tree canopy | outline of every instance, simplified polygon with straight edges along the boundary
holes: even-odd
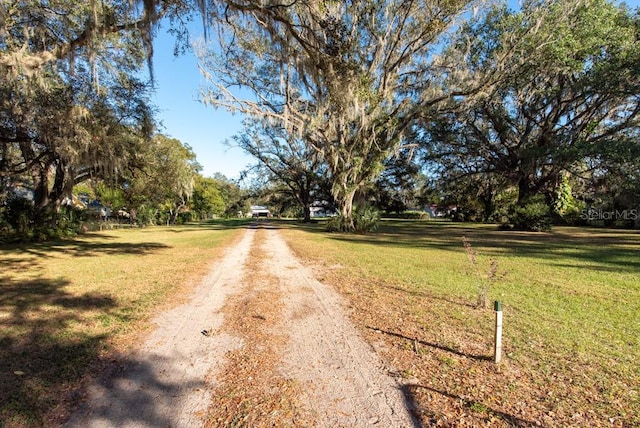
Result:
[[[97,183],[104,182],[111,188],[145,170],[158,159],[150,155],[160,153],[153,107],[150,102],[151,82],[144,78],[144,68],[149,65],[154,27],[160,18],[183,19],[196,5],[180,1],[92,1],[88,2],[56,1],[50,2],[22,1],[18,2],[3,2],[0,6],[0,69],[4,77],[0,82],[0,218],[6,202],[16,190],[24,189],[32,192],[34,209],[32,222],[56,224],[58,211],[62,202],[71,196],[73,187],[88,180]],[[174,183],[184,183],[181,177],[174,177]],[[187,188],[177,192],[186,196]]]
[[[622,8],[602,0],[591,0],[579,2],[557,1],[516,12],[509,11],[504,7],[495,9],[482,19],[465,27],[451,53],[465,59],[464,67],[473,76],[480,78],[500,67],[501,77],[484,96],[470,100],[463,97],[453,99],[448,108],[425,121],[424,147],[441,172],[442,177],[449,182],[461,180],[467,183],[475,177],[485,184],[491,183],[491,176],[499,177],[517,188],[518,205],[524,206],[536,195],[544,195],[550,203],[563,180],[563,173],[581,174],[598,168],[626,152],[626,163],[637,158],[639,140],[640,84],[640,52],[638,19]],[[499,64],[507,49],[511,60],[508,68]],[[513,34],[518,34],[518,43],[511,43]]]
[[[202,68],[212,83],[204,97],[207,102],[273,121],[317,152],[327,164],[332,185],[332,193],[345,222],[343,229],[353,229],[352,208],[355,193],[372,182],[383,170],[385,161],[407,140],[416,119],[422,116],[427,106],[433,105],[463,89],[444,88],[436,83],[440,67],[435,54],[442,37],[460,15],[467,10],[468,1],[433,2],[427,1],[390,0],[384,1],[342,2],[328,1],[295,2],[286,6],[267,3],[261,8],[241,7],[234,2],[236,9],[221,11],[227,23],[221,34],[222,49],[202,52]],[[242,98],[233,88],[249,89],[250,96]]]

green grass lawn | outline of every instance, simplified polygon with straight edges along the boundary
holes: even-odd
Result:
[[[325,234],[321,225],[285,230],[295,252],[325,266],[323,278],[345,293],[354,307],[353,317],[372,342],[386,336],[390,350],[386,355],[406,377],[416,377],[421,385],[411,388],[410,394],[418,401],[424,423],[442,423],[453,418],[473,424],[572,426],[640,426],[640,234],[636,231],[560,228],[548,233],[498,231],[495,226],[413,221],[384,221],[379,233],[366,235]],[[496,367],[492,361],[494,311],[475,308],[480,284],[488,285],[488,299],[502,301],[504,318],[504,363]],[[477,269],[472,265],[462,244],[465,236],[477,255]],[[492,259],[499,269],[493,281],[488,279]]]
[[[206,273],[209,265],[237,235],[236,223],[220,222],[193,226],[163,227],[106,231],[88,234],[69,241],[6,247],[0,249],[0,426],[14,427],[29,426],[53,426],[64,416],[64,409],[78,400],[76,388],[85,374],[127,347],[149,326],[144,322],[172,303],[180,301]]]

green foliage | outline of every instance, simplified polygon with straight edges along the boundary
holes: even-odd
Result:
[[[380,216],[380,212],[372,206],[357,206],[356,204],[354,211],[354,221],[355,231],[360,233],[373,232],[377,231],[379,226]]]
[[[568,178],[566,174],[561,174],[561,180],[555,191],[554,196],[554,202],[553,206],[554,212],[562,216],[563,215],[572,210],[575,204],[575,201],[572,194],[572,189],[569,183]]]
[[[590,170],[612,172],[619,168],[617,186],[608,174],[598,194],[616,194],[611,209],[637,207],[639,186],[626,176],[637,177],[638,81],[638,19],[625,8],[605,0],[525,2],[517,12],[498,7],[464,24],[454,44],[435,57],[433,49],[443,46],[437,38],[469,2],[444,2],[435,14],[417,2],[322,2],[279,9],[261,8],[248,16],[224,2],[213,6],[212,15],[226,18],[220,32],[233,35],[220,64],[201,62],[221,74],[212,82],[212,103],[254,114],[258,118],[236,142],[255,157],[294,193],[300,205],[308,208],[325,180],[331,180],[334,199],[339,208],[351,207],[354,193],[361,194],[386,166],[385,182],[373,192],[378,208],[399,212],[416,204],[416,176],[407,162],[393,172],[388,159],[413,158],[415,137],[428,134],[429,160],[442,166],[437,182],[462,220],[500,221],[504,216],[524,229],[545,227],[544,206],[530,203],[507,212],[500,195],[522,182],[520,202],[538,194],[549,195],[554,219],[572,224],[581,208],[572,193],[588,201],[565,180],[555,189],[558,171],[576,171],[578,163],[601,163]],[[60,3],[55,11],[41,2],[30,0],[8,7],[0,24],[5,49],[0,54],[0,68],[7,76],[0,84],[0,114],[2,122],[0,175],[4,194],[9,183],[23,182],[34,191],[35,205],[49,207],[38,214],[2,207],[1,231],[33,231],[37,220],[45,230],[59,220],[54,210],[75,185],[90,177],[120,185],[95,189],[97,198],[114,209],[124,206],[142,214],[143,224],[178,221],[188,209],[201,218],[246,211],[247,195],[233,182],[193,182],[199,167],[189,146],[155,133],[147,82],[138,80],[150,42],[150,25],[163,14],[185,13],[192,3],[147,1],[141,9],[129,5]],[[354,210],[355,218],[335,219],[335,230],[375,230],[375,216]],[[244,101],[222,90],[236,84],[250,88],[266,102]],[[33,24],[28,33],[21,31],[26,19]],[[435,111],[448,113],[430,124]],[[439,109],[442,99],[453,104]],[[430,74],[445,69],[458,72]],[[467,95],[450,97],[451,91]]]
[[[187,209],[187,205],[193,193],[195,180],[200,166],[196,160],[196,155],[189,146],[176,139],[170,138],[161,134],[156,134],[145,148],[140,152],[137,167],[129,171],[118,180],[120,190],[125,197],[123,205],[129,210],[137,213],[149,208],[154,214],[163,211],[167,214],[161,220],[157,219],[152,220],[150,215],[145,215],[142,224],[175,222],[179,213]]]
[[[36,212],[33,202],[21,197],[12,194],[5,202],[4,209],[2,213],[3,217],[3,221],[7,227],[7,235],[20,236],[26,236],[32,228],[36,214],[34,213]]]
[[[555,222],[560,224],[575,225],[582,223],[580,217],[581,213],[585,206],[583,202],[576,199],[573,195],[573,191],[568,174],[564,173],[561,176],[560,182],[553,193],[552,212]]]
[[[353,228],[349,220],[343,216],[337,216],[330,219],[327,225],[327,231],[332,232],[350,232],[363,233],[374,232],[378,230],[380,218],[380,212],[372,206],[355,206],[353,212]]]
[[[437,7],[425,7],[425,3],[399,0],[352,2],[296,2],[285,8],[255,8],[251,15],[228,13],[232,6],[220,4],[220,16],[226,17],[221,48],[214,52],[201,52],[201,66],[208,71],[209,88],[205,97],[206,102],[267,120],[287,133],[286,140],[302,140],[309,154],[324,159],[334,204],[347,217],[336,229],[351,228],[356,219],[350,218],[354,195],[373,183],[383,171],[385,162],[410,141],[414,123],[430,107],[448,98],[453,88],[435,88],[434,82],[440,79],[441,64],[434,66],[441,39],[459,17],[466,13],[467,0],[438,2]],[[251,94],[243,99],[230,91],[229,87],[245,87]]]
[[[597,171],[591,178],[600,181],[608,163],[633,163],[638,144],[640,82],[637,78],[640,50],[637,43],[638,21],[626,8],[604,0],[586,0],[582,2],[560,0],[551,2],[528,2],[518,11],[508,11],[505,4],[463,27],[457,42],[448,52],[453,61],[458,57],[460,73],[448,75],[449,85],[455,85],[458,81],[485,82],[488,90],[456,98],[446,112],[425,118],[424,149],[445,188],[459,184],[456,194],[456,203],[468,211],[485,212],[484,219],[492,219],[485,213],[496,209],[495,199],[501,190],[517,185],[519,207],[513,214],[521,227],[544,227],[546,216],[543,205],[525,207],[525,202],[535,195],[547,195],[555,198],[549,201],[558,217],[575,217],[577,206],[572,199],[571,189],[566,179],[558,186],[558,177],[566,173],[585,177],[584,170]],[[493,176],[499,179],[492,185]]]
[[[32,201],[19,196],[13,195],[6,200],[0,212],[0,242],[36,242],[71,237],[81,233],[88,219],[89,215],[86,211],[67,206],[62,206],[56,211],[49,207],[37,208]]]
[[[516,205],[513,209],[509,220],[515,230],[528,231],[547,231],[551,229],[552,221],[550,209],[543,197],[537,197],[532,199],[523,206]]]
[[[111,186],[104,182],[100,182],[95,188],[95,195],[98,200],[104,205],[109,207],[114,210],[118,210],[126,205],[124,192],[119,187]]]
[[[157,212],[157,209],[151,206],[142,204],[144,205],[139,206],[137,210],[136,221],[140,226],[146,226],[155,225],[157,220],[156,216]]]
[[[213,178],[220,192],[224,206],[223,216],[227,218],[236,218],[239,212],[248,213],[250,205],[248,191],[242,188],[236,183],[219,173],[216,173]]]
[[[76,208],[68,206],[61,207],[56,216],[57,223],[56,226],[56,230],[61,234],[60,237],[74,236],[83,232],[83,226],[89,221],[90,215],[86,210]]]
[[[430,219],[430,215],[428,213],[421,211],[413,211],[404,211],[398,214],[396,213],[385,213],[385,218],[403,219],[418,220],[426,220]]]
[[[328,232],[343,232],[348,231],[349,227],[347,219],[343,216],[339,215],[334,217],[333,217],[327,222],[327,226],[326,228]]]
[[[88,184],[91,182],[83,182],[74,186],[72,194],[78,196],[82,195],[86,195],[90,200],[96,199],[96,190],[90,185]]]
[[[310,212],[308,208],[314,200],[327,200],[325,193],[328,193],[327,166],[322,157],[308,142],[296,135],[292,136],[280,125],[275,125],[272,121],[256,118],[244,120],[245,127],[242,133],[233,137],[235,144],[260,162],[252,168],[261,183],[256,183],[260,188],[261,199],[270,198],[269,207],[278,207],[276,211],[285,216],[285,211],[299,210],[306,221],[310,220]]]
[[[508,187],[505,189],[500,189],[495,199],[494,210],[489,219],[491,221],[497,223],[503,223],[508,222],[509,217],[514,205],[516,204],[518,196],[518,190],[514,187]]]
[[[14,232],[31,240],[67,235],[77,222],[58,209],[78,184],[92,180],[116,183],[124,172],[136,169],[143,163],[146,143],[155,126],[149,98],[151,87],[143,78],[145,48],[150,48],[150,19],[160,19],[153,11],[158,2],[146,2],[143,8],[121,2],[44,2],[29,0],[21,2],[3,2],[0,8],[0,31],[2,42],[0,50],[0,69],[3,77],[0,81],[0,176],[4,185],[10,188],[18,183],[33,195],[35,214],[26,205],[21,220],[12,212],[6,213],[18,227]],[[123,207],[123,195],[116,189],[104,188],[100,197],[105,204],[117,209]],[[93,200],[93,191],[85,185],[75,193],[87,193]],[[4,189],[0,189],[0,205],[3,201]]]
[[[216,215],[221,216],[225,210],[225,202],[223,198],[218,180],[212,178],[208,178],[197,175],[192,197],[190,201],[190,207],[195,213],[198,219],[209,219]]]

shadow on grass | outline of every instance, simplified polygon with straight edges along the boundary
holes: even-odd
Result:
[[[284,220],[261,218],[256,219],[252,218],[248,218],[244,219],[224,219],[210,220],[194,223],[189,223],[182,225],[169,226],[166,232],[173,233],[183,233],[198,230],[210,230],[214,231],[218,230],[241,229],[255,229],[259,228],[276,229],[281,229],[287,220]]]
[[[99,255],[119,254],[140,255],[147,254],[162,249],[169,248],[167,245],[153,242],[141,243],[136,243],[96,242],[95,240],[87,241],[80,239],[50,242],[31,244],[24,244],[12,246],[6,248],[7,252],[15,254],[27,254],[31,256],[43,257],[49,257],[53,254],[58,253],[69,254],[75,257],[91,257]],[[12,258],[0,262],[0,266],[5,266],[12,269],[21,260]],[[99,239],[103,241],[109,237],[105,235],[99,235]],[[31,262],[34,268],[37,264],[36,262]]]
[[[27,256],[24,257],[8,257],[0,259],[0,271],[19,270],[24,271],[37,268],[39,264],[38,258]]]
[[[422,389],[444,396],[459,403],[466,409],[480,414],[484,414],[487,421],[494,419],[499,419],[514,427],[526,428],[540,426],[534,422],[491,408],[479,402],[462,397],[458,395],[443,391],[424,385],[406,385],[401,388],[406,400],[409,404],[415,402],[415,390]],[[430,411],[429,409],[420,409],[421,413],[425,414],[425,416],[431,416],[434,420],[439,410]],[[433,420],[434,426],[437,421]]]
[[[72,282],[64,278],[54,279],[32,277],[20,280],[2,273],[25,271],[36,274],[42,266],[40,260],[63,253],[78,257],[124,254],[144,255],[169,247],[156,243],[117,243],[107,234],[100,234],[98,239],[84,239],[4,247],[0,253],[11,257],[0,257],[0,427],[57,426],[67,417],[66,410],[79,404],[82,398],[78,387],[87,374],[99,367],[108,367],[99,361],[113,352],[108,346],[109,336],[103,333],[111,322],[126,321],[130,315],[127,308],[120,305],[114,297],[99,293],[71,293],[66,289]],[[149,383],[150,392],[135,391],[130,394],[139,397],[138,403],[154,400],[153,391],[168,391],[169,400],[173,391],[190,385],[170,385],[159,378]],[[169,426],[164,416],[154,415],[152,409],[143,417],[150,422],[148,426]],[[144,363],[132,361],[130,365],[144,369]],[[91,329],[86,322],[96,323],[98,328]],[[133,419],[141,412],[132,411]],[[118,382],[118,376],[109,382]],[[124,399],[120,406],[127,404]]]
[[[64,291],[67,281],[30,280],[17,282],[6,278],[0,278],[0,382],[2,386],[0,396],[0,418],[6,426],[42,426],[47,424],[43,418],[64,400],[72,400],[71,396],[62,397],[67,387],[82,378],[89,363],[97,358],[105,337],[100,335],[92,336],[81,332],[74,334],[64,334],[71,325],[82,321],[83,312],[97,310],[110,311],[116,308],[116,302],[111,297],[97,294],[72,295]]]
[[[459,299],[448,298],[434,293],[429,293],[423,290],[409,290],[398,286],[394,286],[385,284],[378,284],[377,287],[386,289],[416,297],[427,299],[431,301],[436,300],[442,301],[450,304],[468,308],[472,309],[476,309],[477,305],[472,304],[466,301]]]
[[[4,267],[13,269],[17,267],[24,269],[37,266],[38,262],[29,256],[48,257],[53,253],[62,253],[80,257],[90,257],[105,254],[121,254],[144,255],[160,249],[170,248],[167,245],[155,242],[141,242],[137,243],[119,242],[108,242],[114,238],[107,232],[89,232],[74,239],[24,244],[12,244],[5,246],[3,250],[13,255],[18,254],[25,254],[25,258],[16,258],[0,259],[0,268]],[[215,230],[242,229],[250,227],[251,219],[232,219],[230,220],[212,220],[205,222],[176,226],[171,226],[164,229],[168,233],[183,233],[195,230]]]
[[[354,234],[328,233],[320,227],[312,225],[299,226],[303,230],[317,234],[322,233],[329,239],[351,243],[396,248],[434,249],[464,253],[462,238],[466,237],[477,250],[488,256],[510,256],[543,260],[551,265],[557,265],[558,261],[566,262],[566,267],[595,270],[633,272],[640,270],[640,234],[636,231],[626,231],[607,229],[573,228],[562,228],[549,232],[535,232],[501,231],[494,225],[441,222],[409,221],[394,220],[383,222],[378,232],[369,234]]]
[[[376,332],[380,332],[387,335],[392,336],[406,340],[412,343],[417,343],[421,345],[429,347],[434,348],[447,352],[460,356],[479,361],[492,361],[492,357],[490,356],[472,354],[459,351],[453,348],[419,339],[406,336],[399,333],[393,332],[387,330],[383,330],[376,327],[367,326],[365,327]]]

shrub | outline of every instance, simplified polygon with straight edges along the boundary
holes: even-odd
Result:
[[[333,217],[329,220],[327,224],[327,228],[326,228],[328,232],[343,232],[348,230],[347,223],[346,219],[341,215]]]
[[[197,221],[199,220],[197,215],[196,214],[196,213],[189,211],[185,211],[187,212],[180,212],[177,216],[176,220],[176,224],[182,225],[190,222]]]
[[[369,232],[373,232],[377,230],[379,225],[380,218],[380,214],[378,210],[371,206],[364,206],[362,207],[356,206],[354,210],[354,219],[355,231],[362,233]]]
[[[152,207],[143,205],[138,208],[137,212],[136,221],[140,226],[148,226],[156,224],[156,210]]]
[[[543,200],[537,198],[532,200],[523,206],[517,206],[513,208],[509,220],[515,230],[532,231],[546,231],[551,229],[552,222],[551,213],[549,207]]]
[[[6,200],[3,214],[4,220],[14,234],[19,235],[25,235],[32,229],[36,215],[36,211],[33,202],[27,199],[14,195],[12,195]]]
[[[421,220],[426,220],[430,219],[430,215],[428,213],[421,211],[405,211],[398,214],[396,213],[386,213],[384,217],[400,219]]]
[[[330,232],[349,232],[353,231],[360,233],[374,232],[378,229],[380,214],[378,210],[370,206],[355,206],[353,212],[353,217],[354,229],[351,231],[347,219],[342,216],[333,217],[327,224],[327,230]]]

